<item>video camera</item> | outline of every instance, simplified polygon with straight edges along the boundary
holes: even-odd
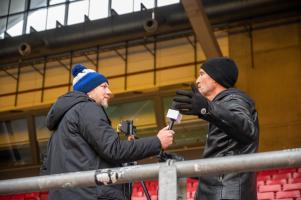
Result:
[[[117,131],[118,133],[122,133],[125,134],[126,137],[133,139],[138,139],[136,135],[136,126],[133,125],[133,120],[122,120],[117,126]]]
[[[119,123],[117,127],[117,131],[118,133],[122,133],[129,138],[130,137],[132,137],[132,139],[138,139],[137,134],[137,130],[135,125],[134,127],[133,120],[123,120]],[[184,161],[184,158],[175,154],[171,153],[166,153],[168,152],[161,151],[159,155],[157,157],[159,161],[160,162],[164,162],[168,160],[168,159],[172,159],[176,161]]]

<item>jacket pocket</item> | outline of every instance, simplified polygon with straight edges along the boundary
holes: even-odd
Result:
[[[224,185],[222,189],[222,199],[224,199],[239,200],[240,198],[240,184],[237,182],[233,182],[231,183],[227,183],[227,185]]]

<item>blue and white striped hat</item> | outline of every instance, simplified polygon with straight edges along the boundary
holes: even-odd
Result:
[[[87,93],[89,92],[101,84],[105,82],[109,83],[108,82],[107,78],[103,75],[91,69],[88,69],[84,66],[80,64],[77,64],[73,66],[72,70],[72,74],[74,78],[73,81],[73,90],[82,92]]]

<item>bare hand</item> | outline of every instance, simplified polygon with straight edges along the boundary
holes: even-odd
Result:
[[[168,126],[166,126],[166,127],[162,129],[158,132],[157,136],[159,139],[160,140],[162,149],[165,149],[173,143],[173,136],[175,132],[172,130],[168,130]]]

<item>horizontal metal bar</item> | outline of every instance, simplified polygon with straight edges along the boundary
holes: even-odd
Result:
[[[219,174],[233,172],[239,172],[256,171],[274,168],[299,167],[301,166],[301,148],[297,149],[291,149],[285,150],[251,154],[216,158],[202,159],[177,162],[174,163],[177,171],[177,177],[193,177],[197,176]],[[84,172],[79,172],[42,176],[35,177],[4,180],[0,181],[0,194],[6,194],[35,191],[44,191],[49,189],[92,186],[96,185],[95,180],[95,171],[82,171]],[[160,166],[166,166],[165,162],[156,164],[139,165],[119,168],[115,168],[98,170],[105,173],[101,174],[110,173],[111,177],[119,177],[112,184],[117,184],[140,180],[144,180],[158,178],[158,175]]]

